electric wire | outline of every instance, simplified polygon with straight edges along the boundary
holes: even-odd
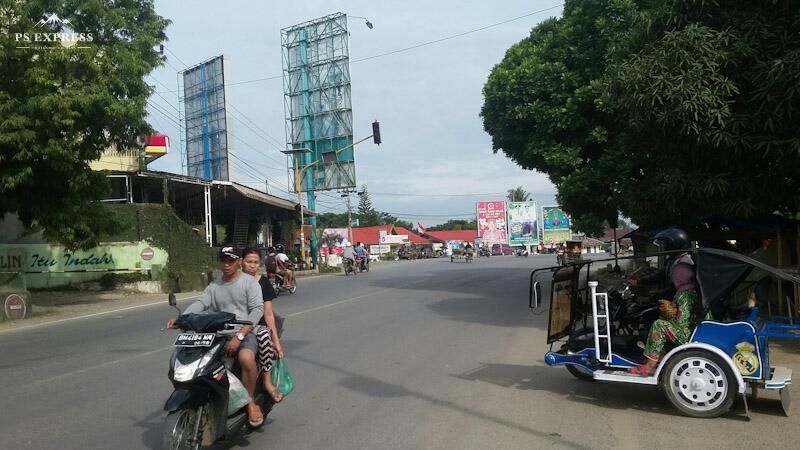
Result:
[[[439,43],[482,31],[499,26],[558,8],[562,7],[564,3],[560,3],[553,6],[545,8],[519,16],[481,27],[463,32],[424,42],[410,46],[354,60],[350,63],[356,63],[375,59],[400,53]],[[283,74],[279,75],[225,84],[228,86],[247,84],[279,79],[283,78]],[[174,55],[166,46],[165,49]],[[178,91],[170,91],[174,93]]]

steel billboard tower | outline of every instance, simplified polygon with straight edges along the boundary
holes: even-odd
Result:
[[[344,13],[336,13],[281,30],[287,147],[291,149],[309,149],[307,153],[294,154],[290,161],[290,173],[300,177],[299,190],[307,193],[309,210],[315,210],[315,190],[350,190],[356,187],[355,165],[353,149],[353,135],[347,18]],[[313,215],[309,220],[312,226],[311,247],[313,262],[316,263],[316,219]],[[292,181],[289,188],[296,191],[296,184]]]
[[[231,148],[228,132],[230,125],[227,119],[227,107],[228,95],[225,84],[227,69],[224,56],[218,56],[186,69],[179,76],[182,86],[179,86],[179,95],[182,95],[182,115],[184,120],[186,153],[187,175],[201,178],[226,181],[230,179],[228,152]]]

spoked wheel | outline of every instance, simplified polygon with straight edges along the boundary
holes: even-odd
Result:
[[[670,359],[664,370],[662,382],[667,398],[681,412],[691,417],[708,418],[716,417],[726,413],[731,407],[734,401],[737,389],[737,381],[729,366],[716,354],[702,350],[690,350],[679,354]]]
[[[195,430],[199,428],[197,422],[200,418],[200,408],[194,409],[184,409],[167,414],[162,435],[161,450],[197,450],[201,442],[199,431],[195,437]]]
[[[581,380],[593,382],[594,380],[593,373],[594,372],[582,366],[573,364],[569,364],[565,367],[572,375]]]

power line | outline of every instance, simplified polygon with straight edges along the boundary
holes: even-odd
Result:
[[[499,22],[463,32],[428,41],[403,48],[390,51],[383,53],[370,56],[351,61],[351,63],[356,63],[379,58],[404,52],[464,36],[502,25],[535,15],[562,7],[564,3],[559,4]],[[227,86],[239,85],[279,79],[283,78],[283,75],[273,76],[231,83],[226,83]],[[174,55],[166,46],[165,49]],[[175,91],[166,91],[169,92],[177,92]]]
[[[499,22],[471,30],[464,32],[429,41],[403,48],[351,61],[354,63],[365,61],[408,51],[422,47],[453,39],[478,32],[491,28],[506,24],[515,21],[558,8],[563,6],[563,3],[519,16]]]

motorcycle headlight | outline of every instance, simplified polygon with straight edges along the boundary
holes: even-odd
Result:
[[[222,344],[217,344],[207,351],[201,358],[186,364],[182,364],[177,358],[174,360],[173,371],[173,380],[180,382],[186,382],[191,380],[200,374],[207,367]]]

